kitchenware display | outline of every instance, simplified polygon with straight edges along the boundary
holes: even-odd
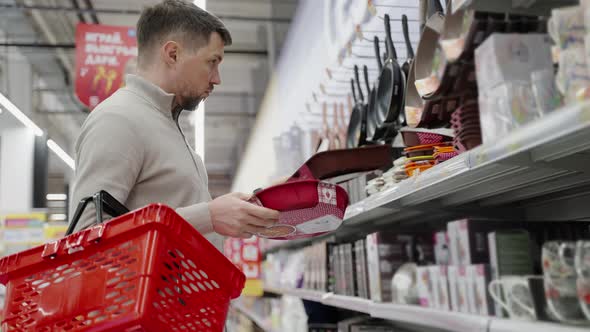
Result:
[[[437,77],[432,73],[433,63],[439,64],[435,59],[439,36],[444,23],[444,16],[440,13],[438,13],[428,18],[419,42],[414,62],[416,63],[415,74],[415,84],[418,94],[422,97],[427,96],[436,90],[440,83]]]
[[[405,85],[406,80],[403,72],[397,60],[397,56],[391,35],[390,18],[387,13],[384,19],[385,25],[387,57],[379,76],[379,84],[377,88],[377,101],[375,110],[377,114],[379,127],[380,137],[375,137],[381,140],[387,140],[395,137],[398,133],[395,124],[399,119],[400,113],[404,107]]]
[[[391,146],[370,146],[360,148],[329,151],[314,155],[289,178],[285,183],[254,192],[250,202],[255,204],[279,211],[279,221],[274,225],[255,235],[262,237],[276,239],[292,239],[317,236],[335,230],[341,225],[345,210],[349,202],[348,194],[342,187],[322,180],[346,174],[369,171],[392,165]]]
[[[508,313],[510,318],[524,320],[535,320],[539,319],[539,313],[535,306],[535,292],[530,281],[537,280],[543,281],[543,276],[505,276],[500,279],[492,280],[488,286],[488,291],[493,300],[501,306]]]
[[[548,33],[560,49],[564,50],[573,47],[584,47],[584,39],[586,35],[583,9],[579,6],[573,6],[569,7],[565,7],[552,9],[550,18],[547,23]]]
[[[391,281],[392,301],[393,303],[402,304],[418,304],[419,302],[417,287],[417,265],[414,263],[406,263],[397,269]]]
[[[576,277],[555,277],[545,276],[544,281],[545,293],[547,304],[547,309],[549,317],[554,320],[564,323],[576,325],[590,325],[590,322],[586,320],[578,296]]]

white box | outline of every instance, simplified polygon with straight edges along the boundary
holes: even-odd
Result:
[[[451,310],[456,312],[460,311],[459,303],[458,282],[459,284],[458,267],[456,266],[448,266],[448,271],[447,269],[448,277],[449,290],[450,304]]]
[[[451,310],[450,301],[448,274],[448,266],[442,265],[437,267],[438,271],[437,273],[438,279],[437,287],[438,295],[437,297],[438,301],[437,309],[444,310],[448,311]]]
[[[507,81],[530,81],[531,72],[548,68],[552,68],[553,64],[551,54],[551,41],[548,35],[544,34],[516,34],[494,33],[483,42],[475,51],[475,61],[478,89],[481,92]]]
[[[459,312],[466,313],[472,313],[472,309],[474,306],[470,303],[468,293],[468,283],[466,270],[466,266],[459,266],[458,269],[457,295],[458,306]]]
[[[417,288],[420,306],[428,308],[432,308],[433,306],[432,292],[433,286],[432,281],[430,275],[430,267],[417,267]]]
[[[449,243],[450,259],[450,265],[459,265],[460,260],[459,259],[459,231],[458,226],[459,226],[457,221],[447,223],[447,234]]]

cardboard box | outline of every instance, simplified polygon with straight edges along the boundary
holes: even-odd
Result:
[[[514,225],[513,223],[503,223],[493,222],[485,220],[464,219],[448,223],[447,227],[449,238],[449,243],[450,247],[452,264],[463,266],[477,264],[489,264],[488,232],[508,227]]]

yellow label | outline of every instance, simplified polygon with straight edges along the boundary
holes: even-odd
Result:
[[[256,279],[247,279],[245,285],[241,295],[246,296],[251,296],[260,297],[264,294],[264,289],[262,280]]]

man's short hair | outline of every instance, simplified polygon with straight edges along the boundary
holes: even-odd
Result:
[[[217,32],[221,37],[226,46],[231,45],[232,41],[231,34],[225,26],[217,17],[198,7],[191,2],[180,0],[166,0],[156,5],[145,8],[142,12],[137,25],[138,61],[140,65],[151,61],[151,57],[155,46],[164,42],[172,36],[179,38],[188,46],[197,49],[207,44],[213,32]]]

